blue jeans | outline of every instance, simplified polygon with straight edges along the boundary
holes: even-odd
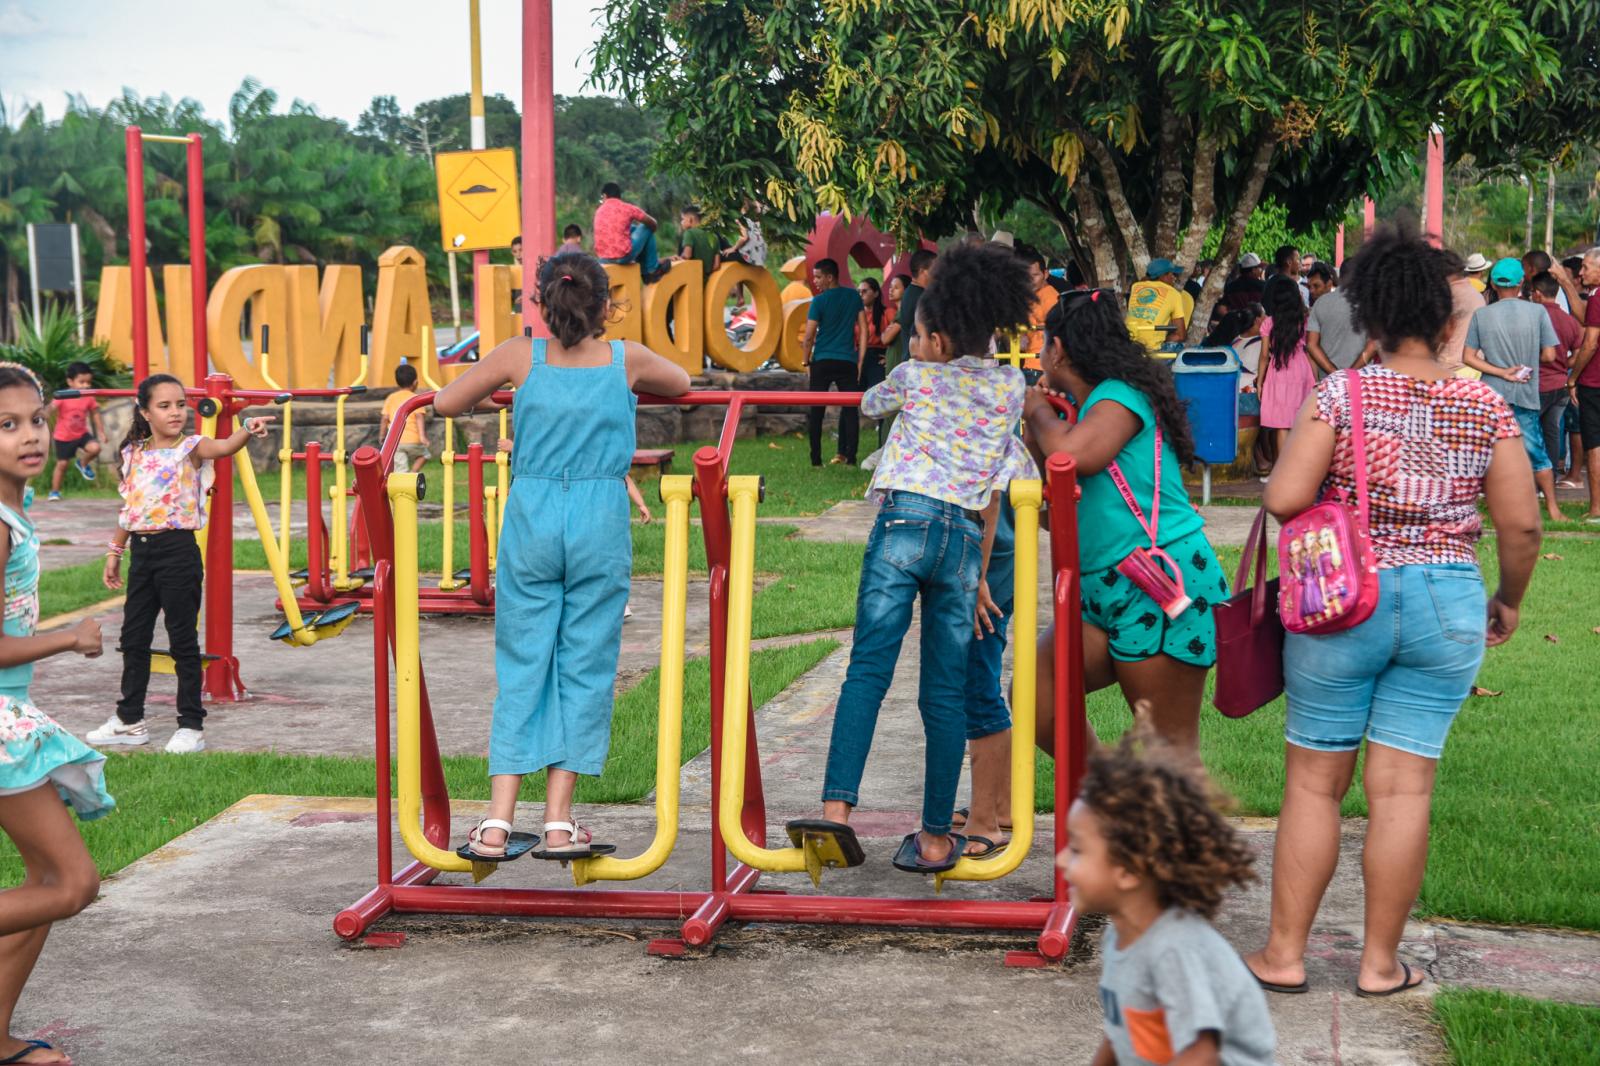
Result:
[[[892,490],[882,506],[868,540],[859,589],[852,655],[834,717],[822,799],[858,805],[860,784],[880,708],[891,683],[901,645],[911,623],[913,604],[921,597],[921,663],[918,701],[927,740],[922,821],[923,831],[936,835],[950,832],[965,743],[964,693],[982,551],[982,526],[970,511],[918,494]]]
[[[966,691],[966,733],[968,740],[976,740],[1005,731],[1012,723],[1002,684],[1003,660],[1007,642],[1007,630],[1014,607],[1014,527],[1009,502],[1002,502],[987,577],[991,597],[1001,612],[1000,617],[992,619],[995,629],[972,641],[967,658]]]
[[[1357,627],[1327,635],[1288,634],[1285,641],[1284,669],[1288,706],[1285,739],[1302,748],[1332,752],[1357,750],[1363,736],[1371,742],[1430,759],[1438,759],[1456,714],[1469,694],[1485,653],[1486,605],[1484,585],[1477,567],[1468,563],[1407,566],[1380,571],[1380,599],[1373,615]]]
[[[602,263],[625,264],[637,262],[641,268],[641,272],[646,275],[653,273],[659,268],[659,259],[655,232],[640,222],[632,222],[630,230],[632,246],[627,257],[601,259]]]
[[[1552,468],[1552,461],[1546,450],[1539,408],[1527,408],[1509,404],[1516,417],[1523,435],[1525,448],[1535,474]]]

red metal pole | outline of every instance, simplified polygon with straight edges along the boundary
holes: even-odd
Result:
[[[530,267],[540,256],[552,253],[556,246],[555,213],[554,114],[552,18],[552,0],[522,0],[523,107],[522,124],[522,228],[525,266],[523,280],[524,327],[532,327],[534,337],[550,336],[532,296],[535,271]]]
[[[1375,227],[1375,202],[1368,196],[1363,199],[1363,240],[1370,237]]]
[[[384,559],[375,566],[373,581],[374,682],[377,848],[377,882],[380,887],[390,885],[392,880],[391,756],[389,671],[392,618],[392,563]]]
[[[1442,128],[1434,126],[1430,131],[1427,143],[1425,201],[1426,212],[1424,237],[1436,247],[1442,246],[1443,225],[1444,169],[1444,141]]]
[[[233,651],[233,458],[225,457],[215,461],[206,558],[205,609],[205,651],[214,658],[206,669],[205,694],[213,700],[233,700],[239,691],[238,666]],[[203,383],[207,397],[219,405],[215,433],[220,439],[230,435],[236,410],[230,397],[231,378],[223,373],[206,376]],[[241,461],[250,462],[247,450]]]
[[[1345,225],[1341,222],[1336,229],[1334,259],[1334,264],[1336,269],[1341,268],[1345,257]]]
[[[326,605],[331,599],[327,561],[327,540],[322,520],[321,505],[322,494],[321,467],[322,460],[320,442],[312,441],[307,443],[304,456],[306,474],[307,554],[307,593],[309,598]],[[291,455],[291,475],[293,459]]]
[[[134,385],[139,385],[149,373],[148,326],[145,274],[147,268],[146,255],[146,236],[142,130],[137,126],[130,126],[125,130],[129,235],[130,294],[132,301],[132,320],[134,364]]]
[[[471,599],[485,606],[490,602],[488,564],[487,523],[484,496],[483,452],[482,444],[474,443],[468,447],[469,501],[469,558]]]
[[[187,149],[187,180],[190,257],[194,380],[197,386],[204,381],[209,369],[207,323],[208,284],[205,239],[203,140],[200,133],[190,133]]]

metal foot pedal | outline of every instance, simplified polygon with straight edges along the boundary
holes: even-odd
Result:
[[[805,855],[806,870],[815,887],[819,887],[823,868],[847,868],[861,865],[866,859],[854,830],[846,824],[820,819],[800,819],[786,823],[786,831],[793,846],[802,849]]]

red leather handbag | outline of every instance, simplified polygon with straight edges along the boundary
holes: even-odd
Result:
[[[1225,717],[1242,718],[1275,699],[1284,690],[1283,663],[1284,630],[1278,615],[1278,579],[1266,580],[1267,559],[1266,510],[1262,507],[1255,519],[1232,587],[1237,590],[1227,602],[1216,607],[1214,613],[1217,636],[1217,665],[1213,704]]]

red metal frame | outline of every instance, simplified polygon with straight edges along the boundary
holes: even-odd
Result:
[[[791,895],[758,887],[761,872],[738,862],[730,869],[714,797],[708,891],[502,889],[432,883],[437,872],[416,861],[392,875],[389,763],[389,653],[393,646],[392,529],[382,481],[399,441],[393,430],[380,451],[365,447],[356,454],[357,488],[364,511],[375,518],[369,531],[384,581],[375,583],[374,674],[378,804],[378,885],[333,920],[337,935],[356,940],[388,912],[562,917],[649,918],[683,921],[681,936],[651,941],[652,954],[679,955],[709,944],[724,921],[735,919],[812,923],[944,928],[1038,930],[1036,950],[1007,954],[1008,966],[1041,966],[1064,960],[1076,920],[1062,875],[1053,869],[1049,896],[1013,901]],[[1066,842],[1066,812],[1081,780],[1084,763],[1081,618],[1078,602],[1075,466],[1069,457],[1057,456],[1049,462],[1047,491],[1053,520],[1051,563],[1054,576],[1055,750],[1058,771],[1055,781],[1055,830],[1058,847]],[[694,458],[695,493],[700,506],[710,583],[710,648],[713,796],[720,795],[722,685],[727,655],[727,579],[731,553],[731,523],[726,496],[728,467],[740,418],[746,403],[770,406],[840,406],[859,402],[858,394],[699,392],[680,398],[640,397],[643,403],[725,405],[728,409],[718,448],[702,448]],[[422,700],[425,835],[442,847],[449,820],[424,674]],[[746,761],[747,788],[742,818],[746,833],[760,845],[766,840],[766,818],[753,701]],[[394,419],[399,427],[410,410],[432,402],[430,394],[416,396]]]
[[[128,126],[125,131],[125,145],[129,226],[129,253],[135,386],[149,375],[148,321],[145,273],[147,268],[145,199],[144,190],[144,135],[139,126]],[[193,387],[200,388],[208,376],[209,356],[207,325],[208,284],[205,239],[203,140],[200,133],[188,133],[186,137],[187,205],[191,284],[191,314],[193,345]]]

